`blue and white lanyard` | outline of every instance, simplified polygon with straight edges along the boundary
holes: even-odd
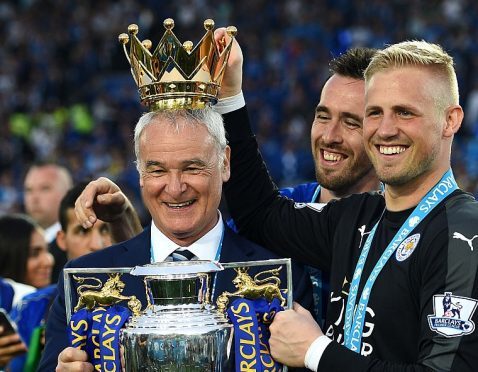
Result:
[[[315,201],[319,196],[321,190],[321,186],[319,185],[317,185],[316,190],[315,190],[310,202],[312,203],[316,202]]]
[[[401,227],[380,257],[369,277],[361,293],[358,305],[354,313],[361,275],[370,249],[373,238],[380,220],[377,222],[368,236],[355,269],[349,292],[346,308],[344,330],[344,345],[351,350],[360,353],[360,349],[366,310],[370,296],[371,291],[375,281],[383,268],[397,248],[408,236],[419,223],[443,200],[454,191],[458,188],[451,169],[449,169],[440,180],[422,199]]]

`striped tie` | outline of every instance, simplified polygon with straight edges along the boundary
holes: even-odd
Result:
[[[192,253],[192,252],[187,249],[183,248],[178,248],[177,250],[172,253],[172,261],[187,261],[192,260],[197,257]]]

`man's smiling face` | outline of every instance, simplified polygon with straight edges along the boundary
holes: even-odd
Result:
[[[334,74],[325,84],[322,90],[320,101],[316,109],[315,116],[311,131],[311,144],[315,163],[317,180],[324,188],[346,194],[347,190],[354,186],[363,178],[374,172],[370,161],[364,149],[362,124],[365,100],[365,92],[364,81]]]
[[[396,186],[404,185],[412,180],[418,182],[425,179],[443,165],[442,159],[446,159],[447,150],[443,140],[443,129],[446,125],[445,109],[441,109],[434,98],[443,86],[438,79],[434,78],[433,70],[422,67],[409,66],[401,68],[391,68],[374,74],[367,85],[366,106],[364,125],[364,136],[366,149],[380,179],[389,185]]]
[[[223,182],[229,180],[229,147],[226,148],[224,161],[219,155],[218,149],[205,126],[188,123],[183,119],[179,119],[178,129],[157,119],[144,128],[139,141],[139,155],[140,183],[144,202],[148,209],[156,226],[170,239],[183,246],[188,245],[197,240],[214,227],[218,219],[217,209],[220,202]]]

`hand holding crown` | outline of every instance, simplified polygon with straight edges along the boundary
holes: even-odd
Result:
[[[216,29],[214,36],[219,49],[230,43],[232,38],[232,43],[227,64],[226,71],[223,77],[219,94],[219,99],[230,97],[239,94],[242,89],[242,78],[243,56],[242,51],[235,37],[230,37],[225,27]]]
[[[172,31],[175,22],[171,19],[166,19],[163,24],[166,30],[157,47],[151,53],[152,42],[146,39],[141,42],[138,38],[138,26],[133,24],[128,27],[128,34],[119,34],[119,40],[122,44],[127,58],[131,66],[132,74],[139,89],[141,102],[151,110],[177,109],[181,108],[200,109],[217,102],[219,91],[226,67],[234,38],[237,32],[236,28],[231,26],[226,29],[221,41],[217,47],[214,37],[214,22],[209,19],[204,22],[206,33],[195,47],[191,41],[186,41],[182,45]],[[237,86],[237,77],[231,82],[231,86]],[[129,52],[126,46],[129,42]]]

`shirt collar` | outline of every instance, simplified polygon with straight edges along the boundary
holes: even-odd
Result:
[[[218,211],[219,218],[217,223],[212,229],[199,239],[186,248],[194,254],[200,260],[217,260],[217,253],[221,244],[224,228],[221,212]],[[155,262],[162,262],[176,250],[179,246],[168,238],[155,226],[154,222],[151,223],[151,252]]]
[[[60,222],[56,222],[56,223],[50,226],[44,230],[45,232],[45,238],[48,243],[50,243],[54,240],[56,239],[57,232],[62,229],[61,228]]]

